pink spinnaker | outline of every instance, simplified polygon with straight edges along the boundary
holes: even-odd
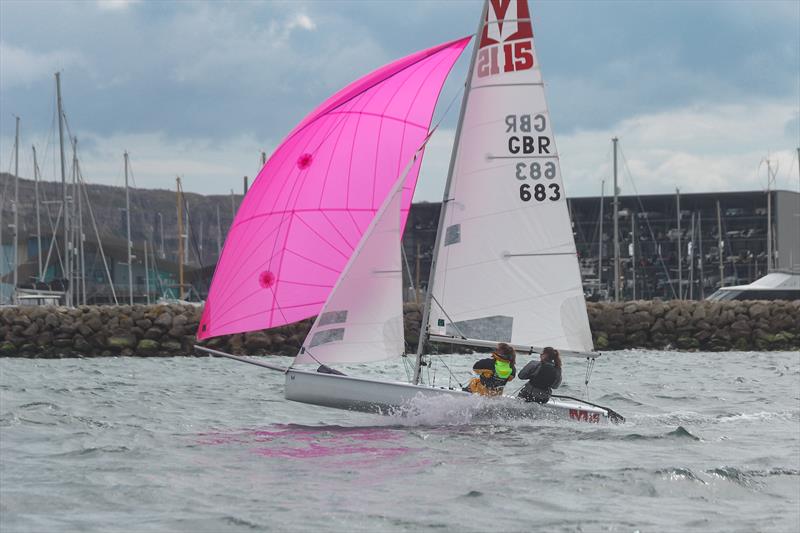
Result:
[[[469,41],[467,37],[418,52],[376,70],[339,91],[311,113],[283,141],[259,173],[237,213],[218,262],[197,335],[199,339],[278,326],[317,315],[351,255],[395,181],[427,136],[436,103],[449,71]],[[421,156],[408,174],[402,200],[402,223],[406,220],[421,164]]]

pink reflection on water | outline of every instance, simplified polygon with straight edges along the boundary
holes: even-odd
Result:
[[[396,444],[405,437],[402,431],[374,427],[351,428],[336,426],[315,427],[291,425],[275,425],[274,429],[262,430],[247,430],[236,432],[216,432],[200,434],[199,445],[258,444],[250,451],[264,457],[299,459],[338,458],[348,458],[348,461],[336,461],[337,466],[362,466],[369,462],[390,459],[418,452],[418,449]]]

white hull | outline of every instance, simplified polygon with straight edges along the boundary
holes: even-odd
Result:
[[[596,423],[608,421],[608,412],[604,409],[572,401],[553,398],[546,404],[527,403],[511,397],[481,398],[475,404],[476,396],[463,391],[397,382],[390,382],[292,369],[286,371],[285,396],[288,400],[339,409],[382,414],[403,414],[420,410],[420,402],[463,400],[465,402],[473,402],[478,413],[508,417],[571,419]]]

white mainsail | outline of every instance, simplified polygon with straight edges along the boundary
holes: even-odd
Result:
[[[429,333],[436,334],[581,351],[593,349],[575,245],[539,65],[534,49],[531,20],[526,0],[488,1],[487,15],[478,36],[478,49],[471,77],[453,164],[449,193],[443,211],[442,233],[432,276]]]
[[[419,150],[399,177],[362,238],[309,332],[294,363],[359,363],[377,361],[401,356],[404,351],[404,328],[402,311],[401,210],[405,178],[419,155]]]

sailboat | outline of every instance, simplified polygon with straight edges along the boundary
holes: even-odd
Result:
[[[527,0],[486,0],[480,20],[469,67],[442,205],[411,382],[392,382],[346,375],[335,366],[407,357],[403,335],[401,239],[425,147],[439,125],[431,126],[434,108],[448,72],[473,37],[455,40],[411,55],[383,67],[342,89],[310,114],[283,141],[263,167],[237,213],[214,276],[197,334],[199,339],[278,326],[316,315],[316,319],[291,367],[287,368],[198,346],[198,350],[284,372],[286,399],[325,407],[381,413],[398,412],[421,398],[427,401],[472,398],[459,388],[437,387],[424,382],[425,341],[493,348],[499,341],[513,345],[518,353],[536,354],[547,345],[559,349],[562,355],[582,357],[592,366],[595,358],[577,257],[537,56]],[[519,413],[594,422],[623,420],[615,411],[580,399],[554,396],[544,406],[507,397],[482,400],[481,406]]]

